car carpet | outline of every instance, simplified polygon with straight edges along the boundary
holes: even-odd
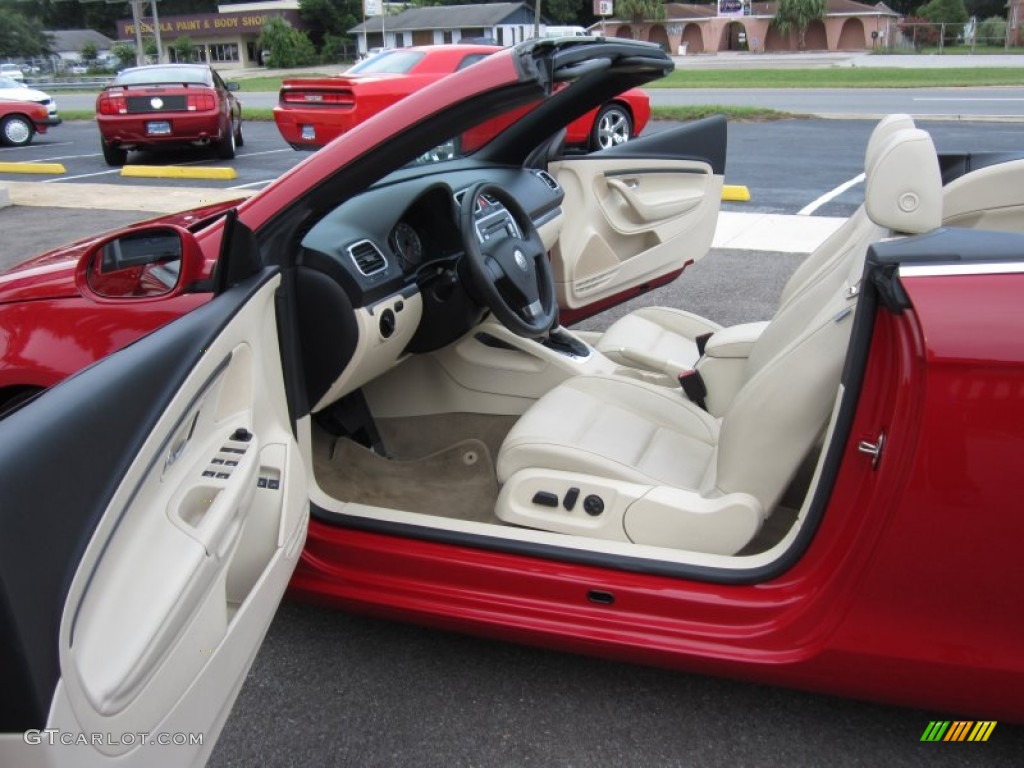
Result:
[[[484,442],[474,438],[466,439],[434,453],[411,460],[388,459],[348,439],[333,439],[325,435],[314,443],[314,469],[318,483],[325,492],[338,500],[463,520],[501,524],[493,512],[497,497],[498,487],[491,453]]]

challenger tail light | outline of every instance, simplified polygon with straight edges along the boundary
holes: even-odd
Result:
[[[114,93],[110,94],[102,94],[99,99],[98,106],[99,113],[105,115],[110,115],[127,114],[127,103],[123,93]]]
[[[350,91],[323,91],[301,90],[288,90],[281,92],[281,102],[285,104],[302,105],[322,105],[350,107],[354,105],[354,99]]]

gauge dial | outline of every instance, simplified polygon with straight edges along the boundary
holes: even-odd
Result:
[[[416,267],[421,263],[423,256],[423,248],[421,239],[415,229],[405,222],[399,222],[394,229],[392,236],[394,245],[399,256],[407,266]]]

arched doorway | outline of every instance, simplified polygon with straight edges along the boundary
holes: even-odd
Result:
[[[828,50],[828,46],[826,32],[824,24],[821,20],[814,20],[808,26],[805,38],[805,50],[814,51]]]
[[[615,33],[615,37],[619,38],[632,39],[633,35],[632,27],[629,25],[622,25],[618,27]]]
[[[660,24],[655,24],[650,27],[648,37],[648,41],[657,44],[664,51],[668,52],[670,47],[669,44],[669,39],[666,31],[664,25]]]
[[[703,38],[700,25],[690,23],[685,26],[681,41],[686,47],[688,54],[699,54],[704,52]]]
[[[748,50],[748,42],[747,33],[744,25],[740,22],[733,22],[729,23],[723,30],[722,37],[722,41],[719,50],[738,51],[744,51]]]
[[[774,24],[768,26],[765,42],[765,52],[792,51],[793,47],[792,35],[783,35]]]
[[[837,47],[838,50],[864,50],[867,46],[867,38],[862,20],[858,18],[849,18],[843,25]]]

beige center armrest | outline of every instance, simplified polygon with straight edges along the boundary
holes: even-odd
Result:
[[[767,326],[769,322],[753,322],[726,327],[714,333],[705,345],[704,356],[712,358],[747,358],[753,346]]]
[[[756,322],[727,327],[715,333],[708,341],[703,355],[695,367],[700,373],[708,393],[705,402],[708,412],[715,416],[722,416],[745,381],[745,371],[748,357],[754,345],[768,324],[767,322]]]

